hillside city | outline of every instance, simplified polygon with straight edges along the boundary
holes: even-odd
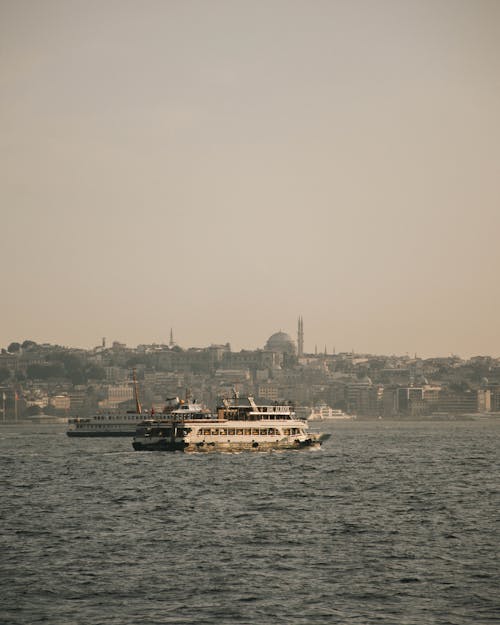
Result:
[[[232,351],[229,344],[195,348],[183,348],[175,343],[171,331],[169,344],[139,345],[135,349],[117,341],[108,346],[105,339],[95,348],[86,350],[25,340],[21,343],[15,342],[0,350],[0,405],[3,421],[26,420],[43,414],[63,417],[89,416],[95,413],[126,410],[135,408],[132,375],[136,376],[142,408],[161,411],[167,397],[183,397],[187,395],[213,409],[222,398],[231,396],[236,389],[241,395],[250,395],[262,402],[290,401],[304,417],[312,407],[325,404],[362,418],[438,418],[500,412],[500,359],[484,355],[463,359],[459,357],[421,358],[416,355],[390,356],[352,353],[304,352],[303,320],[299,318],[296,342],[285,332],[274,333],[260,349]]]

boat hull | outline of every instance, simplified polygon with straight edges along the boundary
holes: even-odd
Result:
[[[184,451],[187,444],[183,441],[176,441],[172,442],[164,439],[163,440],[151,441],[152,442],[133,441],[132,445],[135,451]]]
[[[134,436],[136,430],[125,431],[127,430],[120,430],[114,431],[110,430],[94,431],[88,431],[68,430],[66,434],[70,437],[90,437],[94,438],[99,437],[128,437],[130,438]]]
[[[318,448],[327,437],[313,437],[302,440],[295,440],[291,441],[287,440],[267,442],[216,442],[212,441],[190,442],[182,440],[178,440],[173,443],[164,439],[146,442],[133,440],[133,448],[137,451],[180,451],[186,453],[234,452],[252,451],[295,450]]]

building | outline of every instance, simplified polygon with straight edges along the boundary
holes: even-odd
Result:
[[[215,373],[215,380],[222,380],[226,383],[231,384],[238,384],[251,379],[250,370],[241,368],[243,369],[217,369]]]
[[[491,391],[488,389],[478,389],[478,404],[477,408],[479,412],[491,412]]]
[[[120,404],[132,400],[134,396],[134,391],[132,385],[128,384],[117,384],[119,385],[108,386],[107,393],[107,399],[103,400],[99,402],[99,408],[106,410],[112,410],[117,409]]]
[[[424,391],[423,387],[408,386],[404,387],[397,388],[397,412],[402,415],[417,416],[425,414],[427,411],[426,405],[424,401]]]
[[[363,380],[349,383],[346,388],[346,403],[348,413],[363,416],[378,416],[381,410],[382,394],[383,390],[381,386],[374,385],[369,377],[365,377]]]
[[[268,351],[292,355],[296,355],[296,347],[294,342],[288,334],[284,332],[280,331],[272,335],[271,335],[267,341],[264,349]]]
[[[57,395],[50,398],[50,405],[55,409],[59,411],[69,411],[71,404],[71,398],[66,394],[60,394],[62,395]]]
[[[258,397],[263,400],[276,401],[280,400],[280,391],[279,387],[273,384],[260,384],[258,387]]]
[[[452,415],[471,413],[476,413],[478,410],[478,391],[455,392],[447,391],[442,391],[439,396],[439,399],[436,406],[436,412],[446,413]]]

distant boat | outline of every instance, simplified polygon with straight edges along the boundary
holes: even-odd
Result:
[[[339,409],[333,409],[326,404],[322,404],[314,408],[313,408],[310,414],[307,418],[310,421],[319,420],[317,421],[332,420],[351,420],[356,418],[355,415],[350,415],[345,413]]]
[[[143,410],[138,401],[136,410],[118,413],[97,414],[91,417],[68,419],[69,426],[66,434],[71,437],[105,437],[134,436],[138,425],[146,420],[167,419],[178,412],[184,415],[186,411],[197,414],[201,418],[210,416],[209,411],[202,405],[195,401],[191,403],[176,398],[167,398],[165,406],[162,411]]]
[[[50,415],[41,414],[39,415],[33,415],[24,419],[25,421],[29,421],[30,423],[43,424],[68,424],[68,417],[62,417]]]
[[[172,411],[187,406],[186,402],[176,397],[168,397],[163,410],[159,412],[144,410],[139,399],[135,369],[133,375],[133,384],[135,404],[135,409],[116,413],[111,412],[99,414],[88,417],[68,419],[67,435],[71,437],[133,437],[136,431],[137,425],[147,419],[168,418]],[[205,410],[200,404],[196,404],[196,409],[200,412]]]

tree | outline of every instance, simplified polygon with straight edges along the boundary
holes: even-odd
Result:
[[[75,354],[66,354],[60,354],[60,360],[64,367],[66,372],[66,376],[70,379],[73,384],[83,384],[86,380],[83,370],[83,364],[81,358]]]
[[[27,379],[37,379],[44,380],[52,378],[61,378],[65,377],[65,373],[64,366],[60,363],[55,363],[51,365],[31,364],[27,366]]]
[[[7,348],[9,353],[15,353],[19,352],[21,348],[21,344],[17,342],[12,342]]]
[[[87,380],[92,379],[96,380],[100,380],[105,379],[106,373],[103,367],[98,366],[94,364],[88,364],[85,369],[85,376]]]
[[[125,365],[127,368],[131,368],[137,365],[147,365],[148,361],[148,355],[144,354],[137,354],[126,360]]]
[[[31,340],[25,340],[22,344],[22,348],[26,350],[30,350],[36,347],[37,347],[37,343]]]

